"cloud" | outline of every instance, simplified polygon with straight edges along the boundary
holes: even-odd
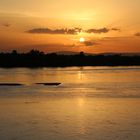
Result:
[[[81,28],[77,28],[69,29],[68,28],[62,29],[64,28],[60,29],[56,29],[52,30],[54,29],[44,28],[36,28],[32,29],[25,32],[36,34],[65,34],[74,35],[79,34],[77,33],[82,31],[82,29]]]
[[[102,33],[106,33],[110,31],[110,29],[106,28],[101,28],[99,29],[89,29],[85,32],[90,33],[95,33],[99,34]]]
[[[110,30],[117,31],[121,31],[121,29],[117,28],[113,28]]]
[[[83,47],[83,45],[86,46],[90,46],[88,47],[98,45],[99,43],[98,44],[96,40],[92,41],[94,40],[86,40],[88,41],[80,42],[80,43]]]
[[[120,31],[120,29],[118,28],[112,28],[110,29],[106,27],[102,28],[96,29],[89,29],[85,32],[90,33],[97,33],[95,34],[107,33],[111,31]]]
[[[87,46],[93,46],[97,44],[98,43],[96,43],[92,41],[86,41],[83,43]]]
[[[140,32],[139,32],[134,35],[140,37]]]
[[[100,34],[103,33],[108,33],[110,31],[120,31],[120,29],[116,28],[112,28],[110,29],[106,27],[97,29],[94,28],[86,30],[84,30],[81,28],[70,28],[72,29],[65,28],[57,29],[43,28],[37,28],[31,29],[25,32],[28,32],[26,33],[39,34],[65,34],[72,35],[76,35],[81,32],[83,31],[83,32],[91,34],[90,33]]]

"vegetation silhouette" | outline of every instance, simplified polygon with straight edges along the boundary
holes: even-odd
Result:
[[[68,55],[52,53],[46,54],[43,52],[36,50],[32,50],[26,53],[19,53],[15,50],[11,51],[13,52],[7,53],[1,52],[0,55],[0,67],[33,67],[58,67],[77,66],[135,66],[133,65],[137,66],[140,65],[140,54],[134,55],[136,54],[131,55],[127,54],[123,55],[124,54],[104,54],[88,55],[83,52],[81,52],[77,54],[72,55]]]

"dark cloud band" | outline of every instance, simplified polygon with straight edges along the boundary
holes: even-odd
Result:
[[[92,29],[84,30],[80,28],[76,28],[68,29],[69,28],[62,29],[64,28],[60,29],[56,29],[42,28],[36,28],[26,31],[26,32],[34,34],[65,34],[72,35],[76,35],[82,31],[86,33],[90,33],[89,34],[93,33],[97,34],[106,33],[110,32],[111,30],[114,31],[120,31],[120,29],[116,28],[108,29],[110,28],[103,27],[105,28],[96,29]]]
[[[101,28],[99,29],[90,29],[85,32],[90,33],[95,33],[99,34],[102,33],[106,33],[110,31],[110,29],[106,28]]]
[[[44,34],[65,34],[74,35],[78,34],[79,31],[80,33],[82,29],[81,28],[67,29],[68,28],[62,29],[57,29],[53,30],[48,28],[37,28],[29,30],[26,32],[31,33]]]

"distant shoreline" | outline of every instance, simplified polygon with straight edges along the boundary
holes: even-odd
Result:
[[[39,68],[62,68],[75,67],[128,67],[132,66],[133,67],[140,66],[140,65],[81,65],[83,66],[77,65],[69,65],[71,66],[68,65],[66,66],[11,66],[7,67],[9,66],[6,67],[0,66],[0,68],[10,69],[11,68],[32,68],[30,69]]]
[[[19,53],[15,50],[14,50],[10,53],[0,53],[0,67],[3,68],[12,68],[25,67],[29,68],[56,67],[72,67],[77,66],[75,67],[90,66],[140,66],[140,54],[135,55],[125,54],[126,55],[120,54],[102,54],[92,55],[88,55],[83,52],[77,53],[79,54],[68,55],[52,53],[50,54],[46,54],[37,50],[31,50],[30,52],[26,53]]]

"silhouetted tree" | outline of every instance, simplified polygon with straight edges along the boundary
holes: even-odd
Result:
[[[85,56],[84,52],[82,52],[84,51],[80,52],[80,56]]]
[[[12,50],[12,54],[15,55],[19,54],[18,53],[17,50]]]
[[[43,52],[36,50],[33,49],[27,53],[19,53],[15,50],[14,50],[10,53],[0,53],[0,67],[57,67],[62,66],[60,67],[71,66],[121,66],[136,65],[140,65],[140,55],[135,55],[131,56],[129,55],[113,54],[109,55],[105,54],[93,55],[87,55],[83,52],[78,53],[80,54],[72,55],[57,55],[56,53],[46,54]]]

